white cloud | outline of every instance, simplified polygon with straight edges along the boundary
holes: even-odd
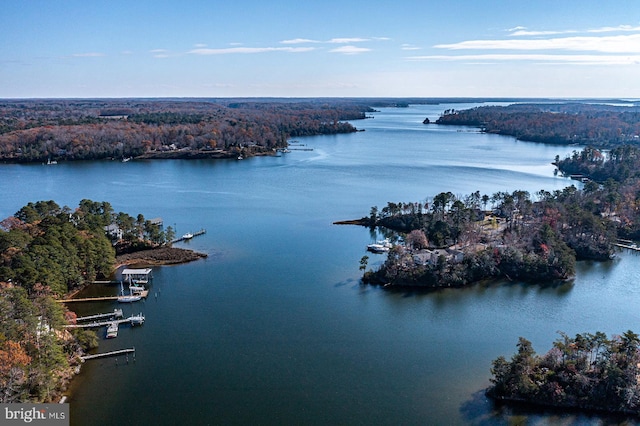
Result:
[[[401,45],[401,50],[409,51],[412,50],[420,50],[421,48],[417,46],[410,44],[406,44],[406,43]]]
[[[270,52],[288,52],[292,53],[305,52],[316,50],[312,47],[254,47],[256,48],[248,47],[232,47],[230,48],[202,48],[194,49],[188,52],[189,54],[204,55],[240,54],[250,54]]]
[[[320,41],[310,39],[302,38],[294,38],[296,39],[284,40],[279,43],[286,44],[296,44],[315,43],[320,43]]]
[[[502,50],[563,50],[586,51],[594,51],[606,53],[640,53],[640,34],[635,34],[631,35],[625,35],[598,37],[586,36],[551,38],[546,39],[490,40],[473,40],[450,44],[442,44],[434,46],[436,48],[455,50],[479,50],[483,49]]]
[[[475,62],[502,62],[525,61],[544,63],[591,65],[635,65],[640,64],[640,55],[563,55],[541,54],[480,54],[476,55],[432,55],[407,57],[406,59],[414,61],[452,61]]]
[[[103,53],[95,52],[89,52],[85,53],[75,53],[71,55],[74,57],[102,57],[107,56]]]
[[[361,42],[370,41],[370,39],[366,38],[333,38],[329,40],[328,39],[327,43],[344,44],[353,43],[357,43]]]
[[[152,53],[154,58],[166,58],[170,57],[170,52],[166,49],[153,49],[148,52]]]
[[[348,55],[358,54],[371,51],[371,49],[367,48],[358,47],[350,45],[346,45],[348,46],[342,46],[331,50],[329,51],[333,53],[350,54]]]
[[[510,36],[534,36],[555,35],[566,34],[589,33],[599,33],[622,32],[640,32],[640,26],[621,25],[616,27],[603,27],[585,30],[584,31],[568,29],[570,30],[547,30],[543,31],[539,30],[529,30],[525,27],[519,26],[506,30],[511,33]]]
[[[194,44],[194,47],[197,48],[206,48],[207,46],[207,44],[203,43],[198,43]]]

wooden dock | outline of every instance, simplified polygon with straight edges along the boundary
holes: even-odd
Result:
[[[97,297],[85,298],[67,299],[55,300],[60,303],[82,302],[106,301],[109,300],[117,300],[119,296],[108,296],[104,297]]]
[[[106,296],[104,297],[97,297],[83,298],[65,299],[55,300],[60,303],[84,302],[89,302],[104,301],[115,300],[117,301],[119,296]],[[149,290],[144,290],[137,293],[143,298],[145,298],[148,296]]]
[[[614,243],[614,246],[618,247],[635,251],[640,251],[640,247],[634,244],[629,245],[629,244],[618,243]]]
[[[81,324],[69,324],[62,326],[65,328],[95,328],[100,327],[107,326],[113,323],[121,324],[125,323],[129,323],[133,325],[140,324],[144,322],[144,316],[141,314],[137,315],[133,315],[127,318],[120,319],[116,320],[109,320],[105,321],[93,322]]]
[[[78,317],[77,316],[76,321],[85,321],[106,318],[121,318],[123,317],[123,313],[122,309],[114,309],[114,311],[109,313],[99,314],[82,317]]]
[[[206,231],[204,228],[200,230],[191,234],[193,236],[189,238],[184,238],[184,236],[182,236],[171,241],[170,240],[170,244],[176,243],[177,242],[189,240],[194,237],[196,237],[202,235],[206,233]]]
[[[131,348],[102,353],[90,355],[86,355],[82,357],[81,358],[82,361],[99,358],[114,356],[122,354],[135,353],[135,347]]]

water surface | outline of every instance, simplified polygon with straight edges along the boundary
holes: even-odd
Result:
[[[609,334],[637,328],[638,256],[623,253],[613,262],[580,264],[575,282],[554,286],[532,286],[503,282],[435,292],[389,291],[359,284],[359,261],[374,236],[365,228],[331,225],[334,221],[367,216],[371,206],[384,207],[387,202],[423,201],[444,190],[461,196],[477,190],[484,194],[521,189],[531,191],[561,189],[574,182],[554,175],[553,158],[579,148],[527,143],[508,137],[478,133],[475,129],[421,124],[426,116],[433,120],[446,108],[462,109],[468,105],[425,105],[377,111],[373,118],[353,123],[366,131],[344,135],[298,138],[299,143],[314,151],[294,151],[281,157],[251,158],[241,161],[154,161],[63,163],[56,166],[0,165],[1,217],[9,216],[28,202],[51,199],[74,208],[82,198],[111,202],[115,210],[152,217],[160,216],[180,234],[206,227],[208,233],[181,245],[209,253],[208,259],[185,265],[156,268],[150,299],[124,308],[127,313],[143,312],[148,320],[142,328],[121,328],[117,339],[101,341],[100,351],[136,346],[136,357],[87,361],[70,392],[71,413],[73,425],[208,424],[502,424],[521,419],[546,423],[596,423],[602,419],[540,412],[522,412],[494,407],[481,392],[489,383],[490,361],[500,355],[511,356],[520,335],[529,338],[540,353],[548,350],[560,329],[568,333],[604,331]],[[81,314],[111,311],[113,303],[72,306]],[[383,256],[370,254],[370,266],[381,263]],[[117,288],[94,288],[90,292],[115,292]]]

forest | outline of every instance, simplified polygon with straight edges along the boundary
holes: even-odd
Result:
[[[544,355],[537,355],[533,349],[531,342],[524,338],[519,338],[516,353],[508,360],[501,356],[492,362],[491,375],[491,386],[487,391],[488,395],[498,400],[517,401],[556,407],[567,407],[638,415],[640,408],[640,337],[629,329],[621,335],[616,335],[609,338],[603,332],[577,334],[574,338],[560,332],[560,337],[553,343],[553,347]]]
[[[592,146],[598,148],[611,148],[624,144],[640,145],[640,107],[632,104],[621,106],[572,102],[574,103],[563,103],[515,104],[507,106],[482,106],[466,110],[447,109],[434,123],[446,125],[462,125],[479,127],[483,132],[512,136],[521,140],[557,144],[575,144]]]
[[[173,238],[171,228],[164,231],[140,214],[135,218],[125,213],[115,213],[108,202],[97,202],[84,199],[77,208],[61,207],[53,201],[40,201],[27,204],[12,216],[0,222],[0,403],[19,402],[48,402],[53,400],[66,385],[79,361],[78,356],[81,352],[97,346],[97,338],[94,331],[79,329],[67,330],[62,327],[76,316],[55,299],[99,278],[110,277],[115,263],[116,250],[131,250],[131,246],[153,247]],[[114,224],[120,228],[122,234],[117,236],[105,232],[105,227]]]
[[[373,207],[369,216],[361,219],[360,224],[396,231],[402,235],[401,241],[390,250],[384,264],[377,270],[365,271],[363,278],[365,282],[404,286],[440,287],[463,286],[482,280],[500,278],[532,282],[545,282],[573,277],[576,261],[583,259],[606,260],[615,255],[614,244],[618,238],[640,239],[640,148],[626,144],[605,153],[588,147],[556,163],[562,173],[572,173],[579,170],[585,182],[582,191],[573,186],[551,192],[542,190],[532,195],[526,191],[500,192],[490,195],[477,192],[459,198],[449,192],[439,194],[423,202],[409,203],[389,203],[383,208]]]
[[[365,113],[373,110],[361,103],[335,100],[263,101],[223,99],[131,99],[93,100],[54,99],[50,100],[0,100],[0,162],[38,162],[133,158],[146,155],[152,158],[188,158],[198,154],[198,158],[246,156],[269,153],[286,146],[289,138],[301,136],[354,132],[358,130],[345,120],[365,119]]]

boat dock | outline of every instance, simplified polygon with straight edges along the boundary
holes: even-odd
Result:
[[[206,233],[206,231],[204,228],[194,233],[189,233],[170,241],[170,244],[177,243],[175,242],[185,241],[197,236],[202,235]],[[185,236],[190,235],[188,238]]]
[[[65,299],[55,300],[60,303],[84,302],[108,301],[112,300],[117,301],[120,296],[106,296],[102,297],[79,298],[71,299]],[[143,298],[145,298],[148,296],[149,290],[144,290],[137,293]]]
[[[96,322],[96,321],[88,323],[82,324],[69,324],[62,326],[65,328],[95,328],[99,327],[108,326],[113,323],[119,324],[128,323],[132,325],[139,325],[144,323],[145,317],[141,314],[133,315],[127,318],[112,320]]]
[[[123,317],[123,313],[122,309],[114,309],[114,311],[110,313],[99,314],[76,318],[76,321],[84,321],[100,319],[105,318],[121,318]]]
[[[640,247],[638,247],[635,243],[631,244],[626,244],[618,242],[613,244],[615,245],[614,246],[618,247],[635,251],[640,251]]]
[[[60,303],[82,302],[106,301],[111,300],[117,300],[119,296],[108,296],[104,297],[95,297],[85,298],[67,299],[55,300]]]
[[[99,358],[119,355],[122,354],[135,353],[135,347],[131,348],[119,350],[103,353],[82,356],[81,359],[83,361]]]

